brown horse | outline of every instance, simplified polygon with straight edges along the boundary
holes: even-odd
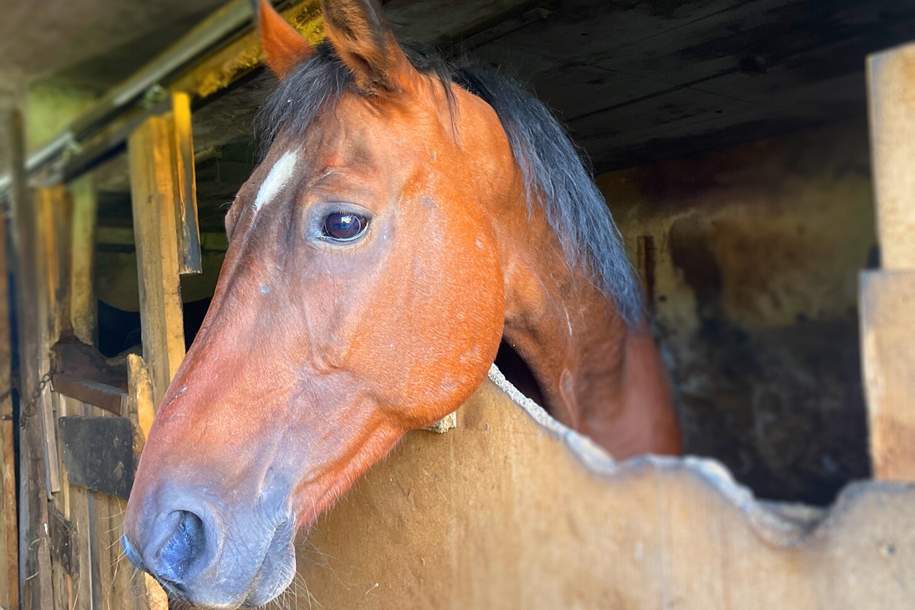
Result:
[[[261,115],[268,145],[262,162],[238,194],[225,222],[231,243],[206,320],[164,398],[144,450],[129,503],[123,543],[130,560],[158,578],[171,594],[196,604],[225,608],[266,603],[285,589],[295,573],[294,538],[410,430],[427,426],[454,410],[482,383],[503,341],[521,358],[549,411],[560,421],[592,437],[615,456],[679,452],[679,435],[662,366],[642,314],[638,285],[606,206],[564,132],[545,107],[504,77],[475,68],[456,68],[404,51],[396,42],[374,0],[325,0],[323,6],[328,43],[313,49],[263,0],[259,24],[269,65],[282,81]]]

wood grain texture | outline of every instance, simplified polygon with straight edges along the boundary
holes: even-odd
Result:
[[[867,64],[873,174],[877,208],[878,234],[881,251],[881,263],[884,269],[915,269],[915,202],[915,172],[912,168],[915,161],[915,44],[869,56]]]
[[[780,608],[876,610],[910,607],[909,584],[915,576],[915,486],[883,483],[857,484],[846,490],[830,512],[759,503],[715,462],[696,459],[642,459],[616,465],[576,434],[558,429],[548,430],[493,384],[487,383],[459,410],[459,428],[444,435],[413,432],[385,462],[377,465],[317,526],[299,548],[299,607],[382,609],[393,608],[512,609],[595,608],[745,610]]]
[[[0,608],[17,608],[19,603],[18,588],[18,540],[16,474],[15,466],[13,409],[11,392],[12,374],[12,340],[10,328],[9,293],[7,250],[7,223],[3,222],[0,226],[0,391],[3,395],[0,399]]]
[[[21,117],[16,109],[4,113],[12,181],[11,198],[11,233],[14,258],[13,274],[17,286],[16,299],[16,314],[19,356],[20,434],[19,507],[19,581],[20,605],[25,610],[54,609],[54,595],[48,521],[48,477],[44,459],[46,443],[41,416],[35,414],[40,407],[35,402],[41,398],[42,352],[46,330],[46,302],[41,296],[43,274],[40,257],[37,207],[33,205],[23,169],[24,151]]]
[[[915,271],[869,271],[861,274],[860,315],[863,366],[868,408],[871,457],[875,478],[894,480],[915,480],[915,411],[912,400],[915,395]]]
[[[203,267],[197,209],[195,159],[192,128],[191,103],[190,94],[176,90],[172,95],[172,111],[174,134],[176,182],[176,219],[178,231],[179,261],[179,270],[181,274],[199,274],[203,272]]]
[[[168,116],[149,118],[134,131],[129,139],[128,150],[131,184],[133,218],[138,268],[143,353],[150,370],[156,402],[161,398],[185,354],[182,310],[180,292],[176,206],[177,191],[172,119]]]
[[[95,344],[96,330],[96,308],[94,284],[94,260],[97,219],[97,195],[91,175],[86,175],[73,182],[69,187],[73,204],[72,220],[70,227],[70,323],[74,335],[85,344],[90,345]]]

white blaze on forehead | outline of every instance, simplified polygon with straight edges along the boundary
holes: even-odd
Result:
[[[287,150],[271,169],[268,175],[259,188],[254,204],[255,211],[259,210],[263,205],[270,202],[285,188],[292,178],[297,160],[297,154]]]

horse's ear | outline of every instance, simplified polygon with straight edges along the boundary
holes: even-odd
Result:
[[[307,40],[286,21],[273,7],[269,0],[252,0],[257,18],[260,35],[268,66],[281,80],[297,65],[313,54],[314,50]]]
[[[337,54],[354,75],[357,87],[367,92],[394,91],[403,88],[411,78],[416,77],[416,72],[395,39],[377,0],[321,0],[326,33]]]

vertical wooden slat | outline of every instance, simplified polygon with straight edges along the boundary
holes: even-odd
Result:
[[[71,231],[70,305],[70,322],[75,336],[88,345],[94,345],[96,338],[96,304],[93,278],[97,203],[96,193],[92,176],[87,174],[70,185],[73,208]]]
[[[42,458],[45,439],[42,431],[41,418],[35,416],[34,400],[40,393],[41,340],[40,329],[45,319],[41,310],[42,304],[36,301],[40,275],[39,259],[36,244],[38,232],[36,227],[37,217],[31,204],[24,169],[24,151],[21,115],[14,109],[4,113],[6,144],[12,180],[10,192],[11,233],[15,258],[13,267],[15,284],[20,376],[20,455],[19,488],[19,586],[21,607],[25,610],[54,609],[46,492],[47,472]]]
[[[69,329],[69,233],[68,228],[72,207],[68,192],[62,185],[36,189],[34,200],[34,212],[37,216],[36,244],[38,248],[38,288],[35,298],[36,305],[44,318],[38,335],[41,340],[39,357],[41,378],[51,372],[51,349],[65,331]],[[61,490],[56,428],[56,412],[50,384],[46,384],[43,389],[38,411],[42,419],[49,495]]]
[[[868,406],[871,455],[875,479],[915,480],[915,307],[915,163],[915,44],[870,56],[867,64],[869,108],[876,210],[882,270],[863,273],[860,287],[862,362]]]
[[[174,146],[176,177],[176,215],[178,234],[179,260],[179,270],[181,274],[202,274],[202,258],[196,196],[196,179],[192,127],[191,98],[186,92],[176,91],[172,94],[172,120],[174,132]]]
[[[151,373],[155,402],[160,400],[185,354],[177,243],[175,158],[173,153],[171,120],[167,117],[151,117],[142,123],[130,136],[128,146],[134,228],[138,268],[143,354]]]
[[[179,160],[176,153],[175,122],[172,116],[149,118],[130,135],[128,146],[135,243],[137,252],[143,351],[143,358],[129,357],[129,409],[144,441],[155,410],[185,354],[182,305],[180,294],[180,271],[178,239]],[[144,575],[139,584],[134,580],[133,589],[142,595],[141,606],[155,610],[167,610],[168,602],[163,590],[153,579]],[[185,173],[185,179],[193,180],[193,154],[183,157],[190,165],[190,173]],[[196,203],[192,211],[199,252],[199,236],[196,232]],[[190,129],[189,114],[185,126]]]
[[[4,219],[0,219],[0,391],[2,395],[0,399],[0,608],[17,608],[19,603],[18,592],[18,547],[15,464],[14,445],[14,427],[11,390],[12,355],[11,351],[10,314],[8,304],[9,298],[7,248],[7,235],[8,225]]]
[[[96,335],[96,306],[93,279],[93,265],[96,219],[96,195],[91,175],[86,175],[69,186],[72,202],[72,215],[69,230],[69,261],[67,283],[69,298],[69,324],[74,335],[86,344],[94,345]],[[100,607],[98,544],[99,531],[107,527],[96,518],[95,496],[86,489],[69,485],[64,468],[61,492],[66,495],[66,514],[73,528],[74,537],[71,541],[79,572],[72,578],[68,607],[77,610],[94,610]],[[62,415],[94,415],[92,407],[81,402],[61,395]]]

